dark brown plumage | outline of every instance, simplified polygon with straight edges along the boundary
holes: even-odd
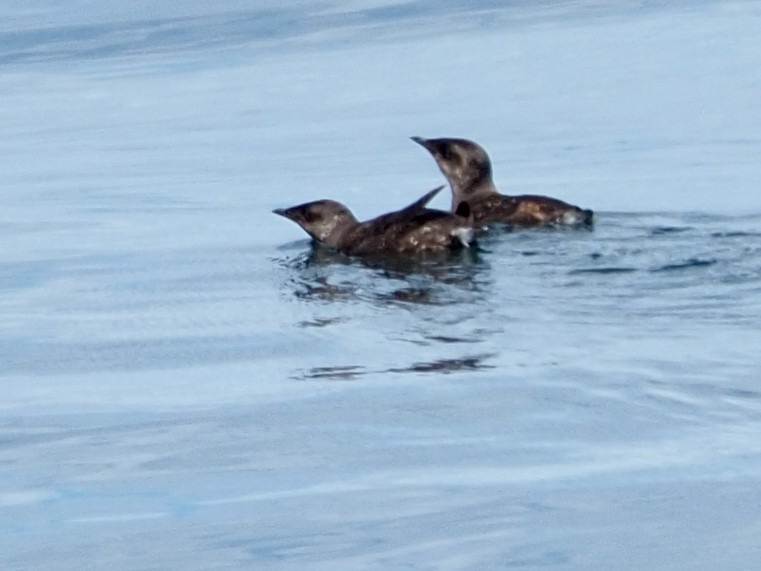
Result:
[[[347,207],[333,200],[320,200],[302,204],[285,209],[278,209],[273,212],[296,222],[317,242],[351,255],[363,255],[377,253],[407,253],[440,252],[468,247],[473,240],[472,220],[466,203],[456,214],[426,208],[426,204],[444,187],[438,187],[405,208],[364,222],[359,222]]]
[[[412,140],[424,147],[433,156],[449,183],[452,191],[452,211],[465,201],[469,204],[476,225],[487,225],[491,223],[502,223],[521,226],[592,226],[594,217],[593,212],[550,197],[536,195],[524,195],[512,196],[500,194],[493,182],[491,161],[485,150],[478,144],[470,140],[451,138],[425,139],[412,136]]]

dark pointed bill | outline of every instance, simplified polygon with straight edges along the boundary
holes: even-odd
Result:
[[[415,136],[409,138],[413,141],[426,148],[428,148],[428,140],[424,138]]]

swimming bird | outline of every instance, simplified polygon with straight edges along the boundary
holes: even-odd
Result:
[[[512,196],[500,194],[493,181],[491,160],[485,150],[475,142],[466,139],[450,138],[427,139],[419,137],[410,138],[425,148],[433,156],[449,183],[452,191],[452,210],[456,211],[459,205],[465,201],[469,204],[476,226],[480,226],[497,223],[520,226],[592,226],[594,217],[593,211],[580,208],[557,199],[538,195],[524,195]]]
[[[455,213],[425,208],[429,201],[445,187],[441,186],[430,191],[408,206],[400,210],[382,215],[360,223],[346,206],[334,200],[318,200],[283,209],[277,209],[272,212],[293,221],[303,228],[317,243],[334,248],[349,255],[363,255],[377,253],[405,253],[442,252],[469,247],[475,238],[468,203],[464,201]]]

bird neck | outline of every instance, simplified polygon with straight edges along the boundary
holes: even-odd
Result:
[[[343,214],[340,218],[335,220],[330,230],[322,241],[325,244],[332,247],[339,247],[344,236],[360,224],[352,214]]]
[[[471,202],[475,199],[485,196],[494,195],[499,193],[490,176],[480,178],[472,182],[466,186],[452,185],[452,211],[455,212],[462,202],[466,201]]]

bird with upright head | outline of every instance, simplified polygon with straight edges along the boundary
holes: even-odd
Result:
[[[554,198],[537,195],[521,195],[513,196],[500,194],[493,181],[491,161],[487,153],[480,145],[467,139],[453,138],[426,139],[419,137],[412,137],[413,141],[424,147],[433,157],[449,183],[452,193],[452,209],[453,213],[463,201],[468,203],[476,225],[483,226],[493,223],[501,223],[518,226],[592,226],[594,215],[592,211],[583,209]]]

